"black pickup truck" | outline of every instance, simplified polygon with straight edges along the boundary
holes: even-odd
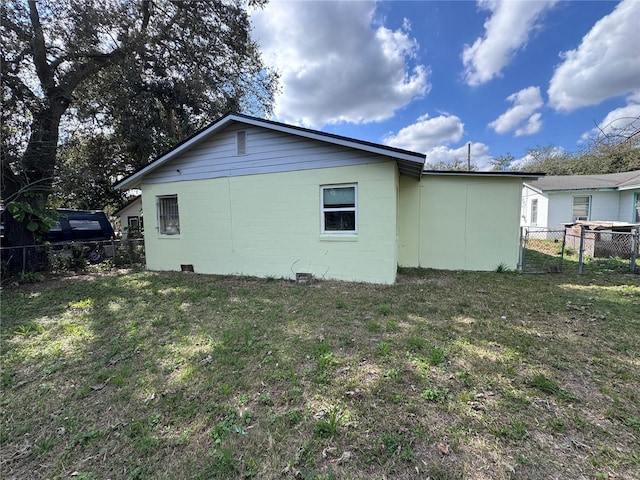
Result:
[[[92,263],[96,263],[102,260],[105,255],[105,247],[99,242],[113,239],[115,235],[113,228],[106,215],[103,211],[63,209],[57,209],[59,216],[55,225],[51,227],[46,239],[53,245],[65,242],[98,242],[94,244],[90,244],[86,252],[87,259]]]

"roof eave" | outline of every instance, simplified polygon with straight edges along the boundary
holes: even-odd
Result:
[[[284,124],[254,117],[233,113],[229,113],[175,147],[137,172],[114,185],[116,189],[132,188],[139,187],[141,178],[150,172],[156,169],[203,141],[211,135],[233,122],[237,122],[274,130],[311,139],[381,155],[394,159],[403,173],[420,178],[426,161],[426,156],[419,153],[348,138],[337,135]]]
[[[485,177],[508,178],[510,177],[534,180],[544,176],[544,173],[534,172],[505,172],[483,171],[464,171],[432,170],[424,170],[422,175],[437,176],[470,176]]]
[[[618,190],[621,191],[631,190],[636,189],[640,189],[640,184],[635,184],[637,185],[631,185],[618,187]]]

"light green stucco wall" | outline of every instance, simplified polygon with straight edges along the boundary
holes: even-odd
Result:
[[[147,251],[147,267],[152,270],[179,270],[181,264],[192,264],[196,272],[214,274],[236,274],[295,278],[295,272],[311,272],[315,277],[379,283],[394,283],[397,268],[396,217],[398,172],[394,161],[366,165],[178,182],[142,185],[143,207],[145,213],[145,243]],[[357,235],[320,235],[320,185],[358,183],[358,206]],[[178,194],[181,232],[179,236],[165,236],[157,234],[156,196]]]
[[[519,223],[522,183],[521,178],[503,177],[423,176],[421,182],[411,178],[400,177],[399,218],[399,249],[398,260],[400,266],[457,270],[495,270],[501,263],[514,270],[517,266],[519,255]]]

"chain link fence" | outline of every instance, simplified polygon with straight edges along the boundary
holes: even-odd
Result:
[[[550,273],[563,271],[563,261],[565,249],[565,230],[530,229],[523,229],[521,237],[522,239],[520,264],[523,272],[532,273]]]
[[[640,273],[640,235],[638,231],[624,232],[596,229],[590,229],[584,225],[579,224],[560,230],[533,228],[522,228],[521,245],[520,268],[525,273],[573,272],[578,274],[597,271],[602,272],[627,272]]]
[[[99,265],[105,268],[116,267],[145,267],[145,255],[144,240],[140,238],[131,238],[132,239],[83,242],[76,241],[62,243],[0,248],[2,273],[3,279],[10,275],[31,272],[78,270],[84,269],[91,265]]]

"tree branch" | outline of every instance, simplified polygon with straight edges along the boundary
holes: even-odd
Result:
[[[2,20],[4,24],[9,27],[9,30],[13,31],[17,35],[18,39],[19,39],[25,42],[31,42],[31,36],[19,25],[11,20],[8,16],[4,16]]]
[[[29,110],[33,112],[37,108],[40,101],[38,97],[33,92],[17,75],[5,73],[8,71],[6,59],[0,56],[0,71],[5,72],[3,76],[3,83],[8,86],[11,92],[22,101],[23,101]]]
[[[55,86],[53,75],[46,58],[46,49],[44,37],[36,2],[35,0],[29,0],[29,8],[31,24],[33,29],[33,37],[31,40],[35,68],[43,88],[45,91],[50,89]]]

